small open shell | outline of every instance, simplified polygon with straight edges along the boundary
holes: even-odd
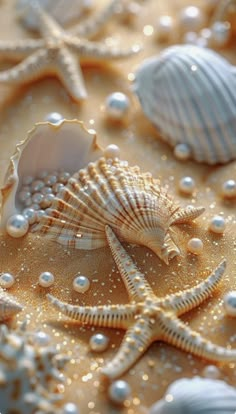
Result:
[[[22,180],[24,176],[36,176],[40,171],[45,170],[52,172],[56,170],[65,170],[72,174],[79,169],[87,165],[88,162],[93,161],[103,154],[102,149],[98,146],[94,130],[88,130],[84,127],[83,123],[77,120],[65,120],[58,124],[52,124],[48,122],[37,123],[29,132],[26,139],[17,144],[15,151],[10,160],[3,187],[1,190],[2,199],[1,220],[1,228],[4,229],[8,218],[19,211],[20,205],[17,195],[22,185]]]

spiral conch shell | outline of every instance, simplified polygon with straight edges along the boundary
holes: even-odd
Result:
[[[93,161],[98,158],[104,153],[97,143],[95,130],[88,130],[84,127],[83,123],[77,120],[65,120],[57,124],[46,122],[37,123],[32,130],[30,130],[25,140],[16,145],[16,149],[10,160],[9,166],[5,178],[3,188],[1,188],[2,201],[1,214],[1,229],[5,230],[6,223],[9,217],[21,211],[21,205],[18,196],[18,194],[22,186],[22,181],[25,176],[31,176],[35,177],[41,171],[46,170],[50,172],[57,170],[65,170],[72,174],[79,169],[87,165],[88,162]]]
[[[199,162],[210,164],[225,163],[236,158],[236,68],[225,59],[212,50],[190,45],[177,45],[167,48],[158,56],[147,59],[138,69],[134,85],[134,89],[138,96],[143,110],[145,114],[163,134],[163,139],[174,147],[178,144],[185,144],[192,158]]]
[[[188,207],[184,208],[179,207],[167,193],[166,189],[160,187],[158,180],[154,179],[150,173],[141,173],[139,167],[130,167],[126,161],[122,161],[117,158],[113,159],[106,159],[102,157],[95,162],[88,164],[87,168],[80,170],[70,179],[65,187],[58,193],[47,212],[33,228],[33,230],[45,235],[61,244],[80,249],[95,249],[106,245],[105,227],[107,224],[113,228],[120,239],[128,242],[146,246],[152,250],[166,263],[181,252],[173,241],[171,229],[173,225],[188,222],[199,216],[205,208]]]

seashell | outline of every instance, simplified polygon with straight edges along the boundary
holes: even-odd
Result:
[[[186,378],[180,379],[172,383],[167,390],[164,398],[153,405],[150,410],[150,414],[209,414],[217,413],[226,414],[235,414],[236,404],[236,389],[225,382],[224,381],[197,377],[190,379]]]
[[[204,162],[208,164],[225,163],[236,158],[236,68],[214,51],[192,45],[178,45],[167,48],[159,56],[147,59],[138,69],[134,85],[134,89],[140,101],[143,110],[145,114],[163,134],[163,139],[173,146],[184,144],[189,148],[192,158],[199,162]]]
[[[24,176],[36,176],[38,172],[45,170],[49,172],[61,169],[73,173],[84,166],[89,162],[99,158],[103,153],[102,149],[98,146],[96,139],[96,135],[94,130],[86,130],[82,122],[75,120],[63,120],[58,124],[54,124],[47,122],[38,123],[29,132],[26,139],[17,144],[15,151],[10,160],[9,166],[5,178],[3,188],[1,188],[2,199],[1,220],[1,229],[5,230],[6,223],[9,217],[16,213],[20,212],[21,206],[19,199],[18,194],[22,186],[22,180]]]
[[[180,253],[179,249],[172,239],[172,225],[189,222],[200,215],[205,209],[192,207],[180,208],[167,193],[167,189],[160,187],[158,180],[154,179],[150,173],[141,173],[139,167],[130,167],[127,162],[116,159],[106,159],[102,157],[94,163],[88,164],[87,168],[79,171],[70,179],[65,187],[58,193],[46,215],[42,217],[37,225],[33,226],[33,231],[38,231],[61,244],[80,249],[95,249],[107,245],[105,230],[107,224],[114,229],[120,239],[128,242],[146,246],[152,250],[163,260],[167,263],[171,259]]]
[[[0,289],[0,322],[9,318],[13,316],[22,310],[22,307],[15,298],[7,293],[1,288]]]

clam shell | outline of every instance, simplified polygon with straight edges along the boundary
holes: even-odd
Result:
[[[190,221],[202,213],[205,209],[201,208],[188,207],[182,210],[167,193],[166,189],[160,187],[158,180],[154,179],[150,173],[141,173],[139,167],[130,167],[127,162],[117,159],[109,159],[101,158],[95,162],[88,164],[87,168],[81,170],[71,178],[52,203],[51,208],[47,210],[47,215],[42,217],[37,225],[33,226],[33,231],[37,231],[62,244],[71,247],[81,249],[95,249],[106,245],[105,225],[112,227],[121,239],[128,242],[146,246],[152,250],[167,263],[172,258],[180,253],[171,236],[171,229],[172,225]]]
[[[176,381],[170,385],[166,392],[164,398],[152,406],[150,410],[150,414],[209,414],[234,414],[236,407],[236,389],[223,381],[197,377],[190,379],[184,378]]]
[[[191,45],[178,45],[167,48],[158,56],[147,59],[138,69],[134,85],[134,89],[138,96],[143,110],[146,115],[163,134],[163,139],[173,146],[182,143],[187,144],[191,151],[191,155],[196,161],[210,164],[225,163],[236,158],[236,68],[218,54],[211,50]]]
[[[10,159],[9,166],[5,178],[3,188],[1,188],[2,201],[1,212],[1,229],[4,230],[7,221],[10,216],[18,212],[21,206],[17,196],[22,184],[22,177],[29,175],[35,177],[39,171],[46,170],[50,172],[61,169],[72,173],[85,166],[89,162],[99,158],[103,153],[102,149],[97,145],[95,130],[88,130],[84,127],[83,123],[77,120],[65,120],[58,124],[52,124],[48,122],[37,123],[32,130],[30,130],[25,140],[18,143],[14,153]]]

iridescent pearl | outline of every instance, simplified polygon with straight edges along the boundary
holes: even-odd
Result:
[[[173,34],[173,19],[172,17],[167,15],[163,15],[162,17],[161,15],[157,21],[155,29],[156,30],[156,34],[159,40],[164,41],[168,41],[171,37]]]
[[[44,195],[38,192],[37,192],[33,194],[32,198],[32,202],[35,204],[40,204],[43,199],[44,199]]]
[[[177,144],[174,149],[174,154],[176,158],[182,161],[188,160],[189,159],[191,154],[191,150],[189,146],[187,144],[181,143],[179,144]]]
[[[46,210],[41,209],[39,210],[37,210],[36,213],[36,221],[39,221],[41,218],[42,217],[46,214],[45,211]]]
[[[62,414],[80,414],[78,407],[73,403],[66,403],[62,408]]]
[[[19,201],[23,203],[24,204],[26,200],[30,198],[31,197],[31,193],[30,191],[26,191],[22,190],[24,191],[20,191],[18,195],[18,197]]]
[[[47,208],[51,206],[53,199],[54,201],[55,196],[52,192],[51,194],[46,194],[48,195],[44,196],[44,198],[40,204],[40,207],[44,209],[45,208]]]
[[[79,275],[81,276],[77,276],[73,281],[73,289],[77,292],[82,293],[86,292],[89,288],[90,287],[90,283],[89,279],[85,276]]]
[[[188,6],[180,11],[179,21],[182,29],[187,30],[197,31],[203,26],[205,19],[205,18],[200,8],[193,6]]]
[[[41,180],[34,180],[31,185],[31,189],[32,193],[39,192],[44,186],[45,185],[43,181]]]
[[[113,403],[119,404],[123,404],[125,400],[129,397],[131,393],[131,389],[129,384],[125,381],[121,380],[116,380],[118,381],[114,381],[109,387],[108,391],[108,395],[110,399]]]
[[[231,27],[229,22],[225,22],[217,21],[212,25],[211,29],[212,33],[212,39],[214,43],[215,46],[222,46],[226,45],[229,40],[231,33]]]
[[[119,146],[118,146],[114,144],[111,144],[107,146],[104,151],[104,156],[109,159],[109,158],[112,159],[119,158],[120,156],[120,150]]]
[[[55,175],[48,175],[48,176],[44,178],[44,182],[46,185],[47,186],[51,186],[55,184],[56,182],[57,184],[57,176]]]
[[[115,92],[111,94],[106,98],[105,107],[107,116],[112,119],[117,120],[122,120],[126,116],[128,111],[130,107],[130,101],[128,97],[123,93],[119,92]]]
[[[197,238],[191,238],[188,242],[187,247],[189,252],[191,252],[193,254],[198,255],[202,253],[203,249],[203,243],[201,239]]]
[[[232,316],[235,317],[236,315],[236,291],[230,291],[224,296],[223,300],[225,311],[228,316]]]
[[[103,334],[101,333],[93,334],[89,341],[90,350],[98,352],[102,352],[106,350],[108,346],[109,342],[109,338]]]
[[[54,277],[52,273],[47,271],[43,272],[42,272],[39,277],[39,285],[42,287],[49,287],[53,285],[54,281]]]
[[[209,225],[208,229],[213,232],[215,233],[222,234],[224,231],[226,227],[226,223],[224,217],[218,215],[214,215],[216,216],[213,216],[209,224]]]
[[[11,287],[12,287],[15,282],[15,279],[13,275],[9,273],[2,273],[0,276],[0,285],[2,288],[6,288],[7,289]]]
[[[195,182],[193,178],[188,176],[184,177],[179,181],[179,189],[182,193],[187,194],[192,194],[195,189]]]
[[[8,234],[12,237],[17,238],[19,238],[25,235],[28,231],[29,227],[29,223],[28,221],[23,215],[19,214],[13,214],[8,220],[6,226],[6,230]]]
[[[33,339],[34,343],[40,346],[46,346],[50,343],[51,339],[50,335],[43,331],[37,331],[34,335]]]
[[[42,194],[45,196],[45,195],[50,194],[53,192],[52,188],[48,186],[46,186],[42,188],[41,193]]]
[[[66,184],[70,178],[71,176],[72,175],[68,172],[64,171],[65,172],[61,172],[58,177],[58,181],[63,184]]]
[[[29,224],[33,224],[36,220],[36,213],[34,209],[30,208],[25,208],[22,212],[23,216],[28,220]]]
[[[236,181],[232,179],[225,181],[222,186],[222,196],[226,198],[232,198],[236,197]]]
[[[58,124],[64,120],[64,118],[60,113],[54,112],[50,112],[52,113],[47,114],[45,118],[45,121],[49,122],[53,124]]]
[[[207,378],[214,379],[218,379],[220,376],[220,371],[217,366],[213,365],[207,365],[203,370],[203,376]]]

